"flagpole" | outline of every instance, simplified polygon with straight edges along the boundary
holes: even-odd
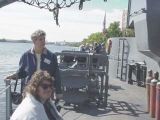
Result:
[[[105,35],[107,35],[106,22],[106,11],[105,11],[103,23],[103,27],[102,31],[103,35],[103,41],[106,42],[105,40],[107,36]]]
[[[106,10],[105,13],[103,23],[103,31],[102,29],[103,33],[104,34],[105,34],[106,24]]]

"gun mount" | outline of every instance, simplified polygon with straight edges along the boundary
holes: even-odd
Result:
[[[94,102],[98,103],[96,104],[98,105],[102,103],[103,105],[107,105],[108,87],[108,58],[106,54],[96,54],[83,52],[77,51],[63,51],[59,53],[56,53],[59,59],[59,63],[60,71],[62,82],[64,98],[64,102],[79,105],[87,101]]]

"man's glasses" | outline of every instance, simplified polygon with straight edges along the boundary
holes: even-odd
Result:
[[[51,85],[53,84],[43,84],[45,83],[39,85],[45,90],[49,88],[51,88],[51,90],[53,86]]]

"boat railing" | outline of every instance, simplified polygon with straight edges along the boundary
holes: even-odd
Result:
[[[8,80],[5,80],[5,87],[4,88],[0,90],[0,98],[4,100],[0,100],[2,103],[1,102],[2,107],[1,105],[1,110],[5,108],[5,111],[3,111],[3,115],[5,116],[1,116],[2,119],[9,120],[12,112],[12,108],[11,97],[11,86],[14,84],[10,82],[12,81]],[[6,99],[3,99],[4,98]],[[4,106],[6,107],[3,107]]]
[[[0,112],[2,112],[0,115],[0,119],[7,120],[9,120],[11,115],[12,115],[13,111],[13,108],[11,107],[15,107],[17,106],[12,106],[12,103],[11,92],[13,88],[14,85],[15,87],[15,81],[12,82],[11,80],[4,80],[5,84],[6,85],[2,87],[4,88],[0,90],[0,97],[1,101],[0,99],[1,110],[5,110]],[[19,84],[20,83],[16,84],[19,85]]]

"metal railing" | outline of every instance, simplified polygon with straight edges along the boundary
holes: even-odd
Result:
[[[6,120],[9,120],[12,113],[12,109],[11,96],[11,85],[12,85],[10,80],[6,80],[6,89],[7,87],[6,92]]]
[[[6,108],[2,108],[0,109],[5,109],[5,113],[4,117],[2,116],[1,115],[1,119],[9,120],[12,113],[12,109],[11,94],[11,86],[15,84],[11,83],[11,81],[9,80],[5,80],[5,87],[4,88],[0,90],[0,95],[1,97],[4,93],[5,94],[4,98],[5,96],[5,102],[3,100],[1,101],[5,103],[5,107]]]
[[[13,111],[13,108],[15,108],[18,106],[12,106],[13,104],[12,103],[12,99],[11,95],[12,91],[11,93],[13,87],[15,84],[15,82],[11,82],[11,80],[4,80],[5,84],[0,91],[0,98],[3,100],[0,100],[1,110],[4,110],[2,114],[0,114],[0,119],[5,120],[9,120],[11,115],[12,115]],[[21,84],[16,84],[19,85]]]

